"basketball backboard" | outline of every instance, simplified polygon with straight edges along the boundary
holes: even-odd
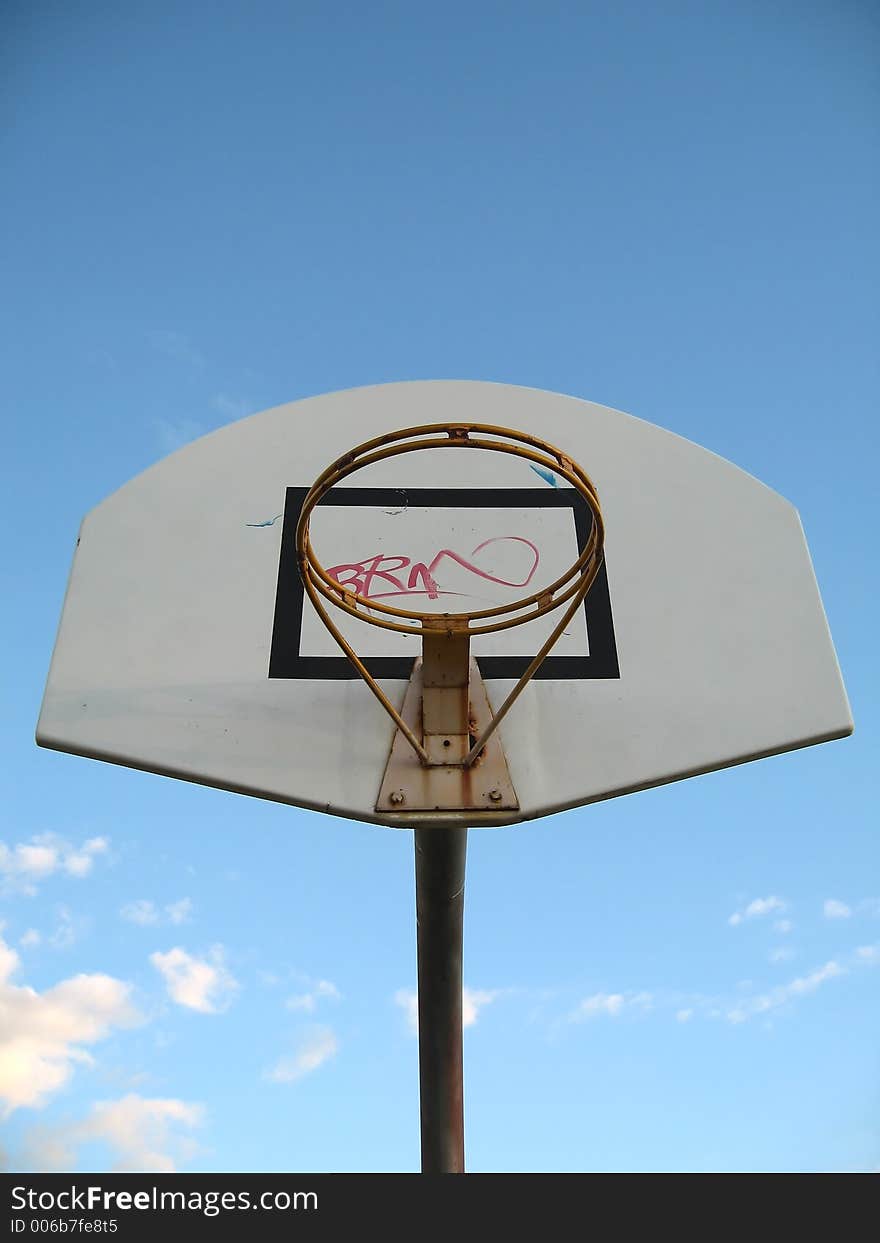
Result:
[[[416,424],[457,420],[504,425],[552,441],[583,466],[596,484],[605,520],[605,563],[586,600],[499,729],[519,806],[493,816],[494,824],[520,821],[851,733],[849,708],[797,512],[789,502],[734,465],[680,437],[618,411],[558,394],[482,382],[434,381],[384,385],[315,397],[252,416],[204,437],[153,466],[89,512],[82,524],[37,733],[41,745],[355,819],[395,825],[407,818],[378,812],[375,804],[395,728],[317,618],[302,587],[293,541],[305,493],[327,464],[364,440]],[[375,464],[329,493],[313,513],[312,539],[331,575],[365,595],[442,613],[506,603],[551,581],[576,559],[590,531],[590,516],[579,495],[551,472],[486,453],[426,453]],[[472,642],[493,708],[501,702],[553,626],[545,617]],[[344,617],[339,626],[393,702],[401,705],[419,642]]]

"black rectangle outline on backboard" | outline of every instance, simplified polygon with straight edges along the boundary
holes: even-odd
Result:
[[[299,653],[305,595],[296,560],[295,533],[307,488],[287,487],[286,494],[268,677],[273,679],[350,680],[360,676],[346,656],[306,656]],[[570,508],[573,512],[578,550],[584,549],[592,526],[592,516],[584,499],[574,489],[430,489],[350,488],[338,487],[325,494],[320,505],[340,505],[390,509],[407,506],[461,508]],[[589,650],[589,656],[547,656],[534,676],[539,679],[615,679],[620,677],[606,565],[604,563],[584,603]],[[522,676],[534,655],[533,651],[520,656],[480,656],[477,661],[484,679],[513,679]],[[409,680],[414,658],[402,657],[366,657],[363,662],[373,677]]]

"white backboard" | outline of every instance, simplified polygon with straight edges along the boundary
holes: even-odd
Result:
[[[507,821],[527,819],[851,733],[850,712],[797,513],[788,501],[730,463],[667,431],[600,405],[537,390],[469,381],[386,384],[312,398],[246,418],[179,450],[124,486],[87,515],[81,529],[37,733],[40,745],[353,818],[384,823],[374,809],[394,727],[304,600],[293,548],[294,527],[306,489],[329,463],[355,445],[391,430],[449,420],[498,424],[532,434],[561,447],[596,483],[606,523],[606,564],[582,609],[500,728],[520,807]],[[354,475],[314,512],[311,538],[323,565],[392,604],[468,612],[529,594],[573,563],[590,527],[577,494],[518,459],[480,452],[439,451],[410,454]],[[492,703],[500,703],[552,627],[553,616],[473,642]],[[399,706],[419,641],[344,618],[342,629]]]

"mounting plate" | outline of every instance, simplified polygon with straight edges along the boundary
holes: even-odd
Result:
[[[394,817],[394,823],[413,823],[413,813],[430,813],[431,821],[444,820],[454,824],[457,818],[470,824],[491,823],[500,814],[520,809],[498,733],[493,734],[472,767],[465,768],[460,765],[469,744],[469,735],[451,734],[448,740],[451,763],[423,765],[404,736],[396,729],[375,808],[377,813]],[[469,734],[475,740],[493,720],[491,705],[476,660],[472,657],[469,664]],[[402,718],[418,737],[424,738],[422,712],[423,692],[422,661],[420,657],[415,663],[401,711]]]

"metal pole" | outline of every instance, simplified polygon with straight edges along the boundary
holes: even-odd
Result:
[[[419,1044],[422,1173],[464,1173],[464,1152],[462,1024],[462,970],[464,893],[467,828],[433,828],[414,829],[415,847],[418,977]]]

